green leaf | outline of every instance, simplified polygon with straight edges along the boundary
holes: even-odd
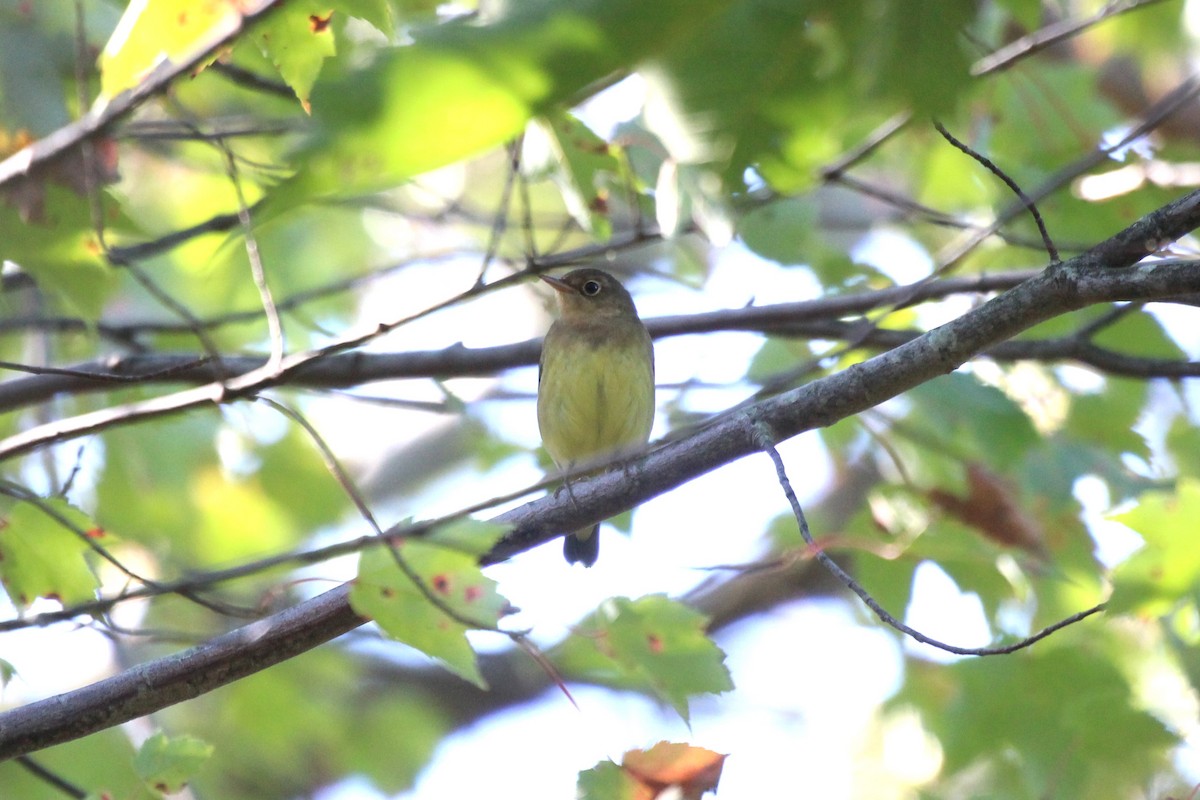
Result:
[[[662,595],[651,595],[635,601],[625,598],[607,600],[554,654],[555,661],[566,674],[583,679],[648,691],[670,703],[686,721],[688,715],[688,698],[699,694],[724,692],[734,688],[724,661],[724,653],[705,635],[706,618],[697,612]]]
[[[1147,358],[1182,359],[1187,357],[1179,346],[1167,333],[1160,322],[1147,311],[1124,314],[1115,324],[1104,327],[1093,339],[1094,343],[1102,347]]]
[[[161,557],[193,567],[197,552],[212,560],[214,553],[198,534],[204,522],[199,509],[198,484],[201,475],[220,470],[214,446],[220,417],[214,414],[188,414],[146,421],[142,424],[109,429],[102,434],[106,464],[97,485],[97,515],[104,526],[121,532],[123,538],[145,545]],[[240,527],[234,533],[250,539]],[[219,557],[226,563],[231,556],[222,553]],[[171,442],[170,448],[160,446],[161,442]]]
[[[80,536],[50,514],[56,515],[84,534],[98,538],[106,535],[84,513],[60,499],[47,499],[40,501],[51,513],[30,502],[18,502],[0,528],[0,581],[15,605],[26,606],[39,597],[55,599],[68,606],[93,599],[98,583],[84,557],[93,551]]]
[[[495,545],[511,529],[507,526],[492,522],[465,517],[438,527],[424,541],[471,556],[478,557],[490,552]]]
[[[212,745],[194,737],[185,735],[169,738],[161,732],[157,732],[147,739],[139,750],[134,761],[135,768],[144,781],[158,791],[168,794],[182,791],[194,774],[212,754],[214,749]]]
[[[844,527],[845,534],[858,539],[864,539],[874,545],[855,553],[855,573],[858,580],[887,611],[897,618],[901,619],[911,600],[914,574],[922,558],[903,551],[904,543],[897,537],[886,532],[872,517],[869,511],[864,509]]]
[[[784,265],[806,264],[812,256],[812,233],[817,226],[820,210],[812,195],[780,199],[757,207],[742,217],[738,223],[738,234],[747,247],[763,257]]]
[[[351,590],[350,601],[357,612],[374,620],[387,636],[417,649],[442,663],[450,670],[481,688],[487,687],[479,670],[475,654],[466,637],[467,626],[438,607],[399,567],[388,549],[381,546],[362,553],[358,575]],[[473,627],[494,627],[510,605],[496,590],[496,583],[483,575],[478,566],[476,556],[423,540],[409,540],[397,545],[401,557],[430,593],[461,619],[474,621]],[[464,537],[451,535],[456,546]]]
[[[1095,444],[1080,441],[1070,436],[1059,433],[1046,438],[1041,446],[1031,451],[1016,474],[1026,497],[1035,498],[1038,505],[1044,505],[1047,511],[1061,511],[1075,515],[1078,511],[1078,502],[1073,493],[1076,482],[1081,476],[1094,475],[1105,481],[1109,488],[1113,506],[1151,487],[1151,482],[1132,473],[1114,458],[1111,451]]]
[[[62,89],[64,76],[70,74],[70,48],[66,36],[53,36],[31,15],[25,15],[0,6],[0,124],[0,156],[10,155],[12,138],[23,131],[34,136],[47,133],[67,123],[69,114]],[[66,3],[56,3],[60,7],[51,11],[73,16]]]
[[[970,61],[963,35],[976,10],[976,4],[967,0],[888,0],[882,4],[882,16],[870,26],[875,35],[871,39],[872,47],[862,47],[864,67],[875,79],[877,90],[886,97],[898,99],[919,115],[939,114],[952,109],[958,96],[970,83]]]
[[[579,773],[576,796],[580,800],[638,800],[641,785],[619,765],[611,761],[602,761],[595,766]]]
[[[752,383],[763,384],[812,360],[813,354],[807,342],[791,338],[772,337],[767,339],[751,360],[745,378]]]
[[[75,741],[38,751],[34,757],[37,763],[54,774],[67,777],[71,783],[89,791],[88,800],[162,800],[162,795],[148,788],[136,773],[133,764],[135,754],[127,733],[119,728],[111,728]],[[63,800],[67,796],[61,789],[29,771],[14,759],[0,763],[0,795],[7,800]]]
[[[67,188],[52,184],[31,182],[20,189],[39,193],[37,197],[25,196],[11,204],[0,198],[0,259],[11,260],[29,272],[41,287],[68,309],[89,320],[97,319],[117,281],[117,276],[104,259],[101,247],[94,233],[89,205],[85,197]]]
[[[393,39],[395,34],[395,17],[391,3],[387,0],[330,0],[327,7],[332,6],[348,15],[366,21],[387,37],[389,41]]]
[[[370,68],[350,73],[340,80],[322,81],[313,89],[312,110],[320,132],[307,150],[303,171],[280,198],[284,204],[313,196],[364,193],[394,186],[406,179],[475,154],[518,135],[530,118],[565,102],[578,101],[594,85],[683,40],[729,0],[665,0],[649,5],[633,0],[546,0],[537,3],[512,5],[512,12],[490,25],[447,23],[414,34],[415,43],[382,51]]]
[[[915,404],[911,420],[920,426],[932,442],[951,448],[958,457],[984,461],[1003,474],[1022,459],[1029,450],[1040,444],[1041,439],[1029,418],[1020,406],[999,389],[982,383],[972,376],[960,373],[953,373],[920,385],[907,395]]]
[[[4,659],[0,659],[0,689],[5,688],[17,674],[15,667],[11,663]]]
[[[1180,474],[1195,478],[1200,478],[1200,428],[1192,424],[1186,417],[1180,416],[1172,422],[1166,441],[1167,446]]]
[[[724,14],[711,21],[688,47],[674,49],[645,69],[654,112],[648,121],[678,162],[715,164],[728,186],[740,186],[746,168],[753,166],[776,187],[794,189],[811,184],[816,166],[833,158],[842,146],[821,122],[841,116],[846,106],[845,98],[827,91],[820,79],[845,70],[847,63],[842,23],[847,20],[832,3],[768,0],[736,3]]]
[[[1195,532],[1200,524],[1200,480],[1185,478],[1178,483],[1174,492],[1149,492],[1142,495],[1137,505],[1131,511],[1111,516],[1114,520],[1124,523],[1141,535],[1146,544],[1113,572],[1113,591],[1109,604],[1110,613],[1126,613],[1132,611],[1156,616],[1164,614],[1180,601],[1186,599],[1193,602],[1200,591],[1200,548],[1195,547]]]
[[[1145,381],[1108,376],[1103,390],[1095,394],[1076,395],[1072,398],[1070,410],[1065,427],[1070,433],[1082,440],[1100,445],[1108,454],[1132,453],[1144,459],[1150,458],[1149,447],[1143,436],[1132,429],[1138,420],[1147,401],[1149,387]]]
[[[551,147],[554,164],[553,177],[561,192],[569,213],[584,229],[601,241],[611,237],[611,221],[608,215],[608,187],[621,172],[621,165],[608,142],[597,135],[573,115],[565,112],[553,112],[542,118],[539,128],[543,131]]]
[[[290,527],[299,530],[312,530],[338,521],[350,504],[344,490],[330,473],[311,439],[294,427],[280,439],[257,450],[262,463],[257,475],[265,498],[304,497],[304,504],[281,504],[280,510],[290,519]]]
[[[1095,131],[1095,136],[1122,123],[1122,116],[1105,95],[1096,93],[1095,68],[1082,63],[1065,61],[1043,64],[1038,71],[1039,91],[1031,94],[1019,81],[1001,80],[980,82],[977,91],[987,93],[989,106],[995,110],[997,122],[984,141],[972,142],[1022,186],[1043,176],[1041,171],[1057,170],[1063,160],[1078,152],[1080,130]],[[1057,220],[1052,215],[1048,220],[1056,238],[1079,235],[1080,230],[1062,231]],[[1092,210],[1093,220],[1105,207],[1094,203],[1080,203]],[[1072,104],[1071,115],[1062,115],[1060,103],[1065,99]],[[1008,204],[1010,197],[999,193],[1000,203]],[[1029,130],[1037,130],[1037,136],[1025,135]],[[1047,210],[1044,203],[1038,203],[1044,215]],[[1090,228],[1093,232],[1099,227],[1094,222]]]
[[[1008,763],[1015,774],[989,780],[987,797],[1124,797],[1149,781],[1166,762],[1167,749],[1177,738],[1139,704],[1127,681],[1114,664],[1081,641],[1086,645],[1029,651],[1012,657],[965,660],[947,668],[914,671],[895,705],[914,703],[923,710],[922,720],[941,741],[946,781],[966,771],[986,775]],[[1006,785],[1010,778],[1021,781],[1015,786]],[[1014,698],[1019,698],[1019,712],[1014,706]]]
[[[1016,22],[1026,29],[1031,30],[1037,28],[1041,20],[1043,8],[1040,0],[999,0],[997,5],[1008,11]]]
[[[441,739],[453,727],[436,700],[410,696],[396,691],[377,698],[348,720],[348,729],[342,739],[346,746],[347,769],[366,775],[381,792],[389,796],[409,790],[431,758]],[[329,713],[337,714],[340,709],[332,708]]]
[[[253,37],[263,54],[274,64],[283,79],[294,92],[304,108],[309,110],[309,95],[326,59],[336,54],[336,45],[331,21],[332,11],[328,0],[292,0],[266,17],[263,21],[254,27]]]

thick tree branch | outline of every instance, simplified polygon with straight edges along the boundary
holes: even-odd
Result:
[[[879,356],[724,417],[687,438],[656,449],[621,469],[573,484],[573,497],[544,497],[498,517],[514,529],[484,560],[492,564],[555,537],[560,531],[577,529],[655,497],[729,462],[757,452],[755,429],[765,425],[779,441],[861,412],[937,376],[948,373],[978,353],[1052,317],[1101,302],[1153,299],[1200,292],[1200,269],[1191,264],[1161,263],[1134,264],[1158,247],[1200,226],[1200,192],[1195,192],[1147,216],[1085,254],[1052,267],[951,322]],[[84,688],[0,714],[0,759],[7,759],[95,732],[199,695],[323,643],[359,625],[362,620],[350,610],[345,586],[174,656],[150,662]]]
[[[930,283],[807,301],[748,307],[650,319],[645,322],[654,338],[724,331],[758,332],[773,335],[848,341],[869,349],[890,349],[918,337],[920,332],[864,326],[864,322],[843,322],[840,318],[895,304],[908,304],[964,293],[987,292],[1010,288],[1038,273],[1030,270],[943,279]],[[540,339],[508,345],[472,349],[457,345],[440,350],[384,354],[356,352],[334,355],[312,361],[289,375],[286,386],[309,389],[341,389],[384,380],[431,378],[442,379],[490,374],[537,363]],[[32,375],[0,382],[0,414],[51,400],[55,395],[107,391],[131,384],[209,384],[222,377],[209,359],[197,354],[138,354],[85,362],[62,368],[25,367]],[[1105,349],[1074,336],[1059,339],[1008,341],[980,353],[997,360],[1076,361],[1106,373],[1141,378],[1175,378],[1200,376],[1200,364],[1177,360],[1139,357]],[[257,356],[227,356],[220,359],[223,373],[240,377],[263,368],[267,359]],[[1169,299],[1195,301],[1191,297],[1179,296]],[[6,443],[0,442],[0,458]]]

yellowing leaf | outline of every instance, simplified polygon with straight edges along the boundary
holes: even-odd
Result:
[[[136,0],[130,3],[100,56],[101,94],[111,99],[123,91],[137,86],[162,63],[180,64],[189,62],[210,49],[239,29],[245,16],[256,13],[269,3],[265,0]]]

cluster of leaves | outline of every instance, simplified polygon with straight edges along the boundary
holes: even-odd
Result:
[[[873,0],[540,0],[454,13],[426,0],[92,4],[0,0],[0,154],[12,154],[80,117],[106,121],[83,145],[11,179],[0,168],[0,252],[14,291],[0,294],[0,358],[33,366],[86,364],[32,388],[44,403],[1,398],[0,448],[43,429],[46,437],[5,464],[0,584],[23,611],[40,598],[74,606],[134,585],[155,596],[135,625],[160,636],[125,637],[117,614],[94,619],[120,642],[121,659],[148,660],[296,599],[296,568],[305,558],[268,558],[313,549],[318,535],[353,516],[357,501],[330,471],[317,440],[264,406],[247,404],[121,423],[122,410],[163,395],[182,373],[173,367],[72,385],[114,349],[131,359],[183,352],[197,363],[285,347],[289,354],[368,341],[351,331],[372,291],[389,276],[437,257],[424,240],[511,272],[580,255],[653,242],[653,256],[624,249],[625,260],[688,283],[703,284],[713,258],[694,232],[781,268],[802,265],[831,299],[895,288],[895,265],[854,247],[881,230],[898,231],[941,270],[995,275],[1046,261],[1034,223],[1013,211],[1013,197],[919,121],[936,115],[999,165],[1008,165],[1039,206],[1064,254],[1092,245],[1178,193],[1161,168],[1196,158],[1200,143],[1167,107],[1133,103],[1095,75],[1130,61],[1163,82],[1187,49],[1178,3],[1148,6],[1087,31],[1077,46],[972,79],[972,62],[1022,31],[1038,28],[1043,3]],[[1178,792],[1171,749],[1185,733],[1170,699],[1147,696],[1138,685],[1163,664],[1198,692],[1196,590],[1200,571],[1188,534],[1200,517],[1200,451],[1187,391],[1153,391],[1164,365],[1184,363],[1184,347],[1155,313],[1140,304],[1093,308],[1042,324],[993,357],[821,433],[838,475],[868,461],[882,474],[848,514],[813,514],[819,536],[837,534],[852,555],[855,573],[897,615],[913,600],[919,567],[934,564],[976,597],[996,641],[1011,641],[1106,599],[1111,621],[1066,631],[1013,658],[934,665],[913,656],[881,720],[913,710],[940,745],[940,770],[923,789],[929,796],[1121,797],[1157,781]],[[544,687],[574,680],[639,692],[687,717],[695,697],[731,690],[732,677],[710,630],[803,592],[756,600],[718,620],[658,593],[609,600],[551,648],[535,649],[517,632],[508,666],[475,654],[468,631],[503,629],[510,605],[478,565],[505,531],[463,518],[409,541],[364,546],[350,600],[388,637],[426,654],[457,676],[448,689],[434,671],[346,647],[321,649],[167,712],[156,721],[186,737],[152,737],[136,757],[126,737],[115,729],[38,754],[39,763],[73,782],[122,797],[150,797],[191,782],[211,796],[268,798],[298,796],[354,773],[367,776],[382,792],[405,790],[449,731],[489,710],[528,699],[488,675],[511,675],[511,662],[533,665]],[[889,302],[757,329],[764,337],[741,385],[770,395],[815,374],[837,372],[955,312],[951,303],[919,309]],[[714,787],[722,758],[677,744],[600,766],[580,781],[589,797],[649,796],[680,785],[686,797]],[[1151,153],[1129,152],[1141,184],[1103,203],[1077,181],[1108,169],[1095,148],[1140,118],[1159,128]],[[1078,480],[1085,475],[1145,547],[1110,571],[1098,560]],[[488,473],[515,448],[452,394],[440,410],[464,414],[457,474]],[[603,137],[576,107],[602,89],[635,74],[645,97],[640,114]],[[304,392],[367,380],[304,383],[303,373],[273,376],[247,395],[281,384],[280,396],[307,412],[327,399]],[[0,795],[40,799],[55,790],[16,764],[0,764]],[[57,446],[56,421],[110,412],[87,440]],[[806,553],[790,515],[772,528],[779,551]],[[160,80],[163,91],[130,117],[104,117]],[[260,281],[242,258],[242,216],[251,218]],[[671,401],[671,422],[682,427],[694,418],[687,386]],[[981,216],[1009,221],[1000,247],[970,221]],[[240,581],[210,586],[203,577],[230,565],[246,567]],[[272,333],[259,284],[270,285],[283,327]],[[1066,355],[1094,365],[1085,377],[1048,360]],[[160,584],[199,575],[186,592],[159,592]],[[374,330],[432,305],[366,321]],[[419,494],[428,475],[390,488]]]

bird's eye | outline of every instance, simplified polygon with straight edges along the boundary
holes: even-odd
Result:
[[[583,292],[586,296],[593,297],[599,294],[602,288],[599,282],[593,280],[589,280],[583,284],[582,289]]]

